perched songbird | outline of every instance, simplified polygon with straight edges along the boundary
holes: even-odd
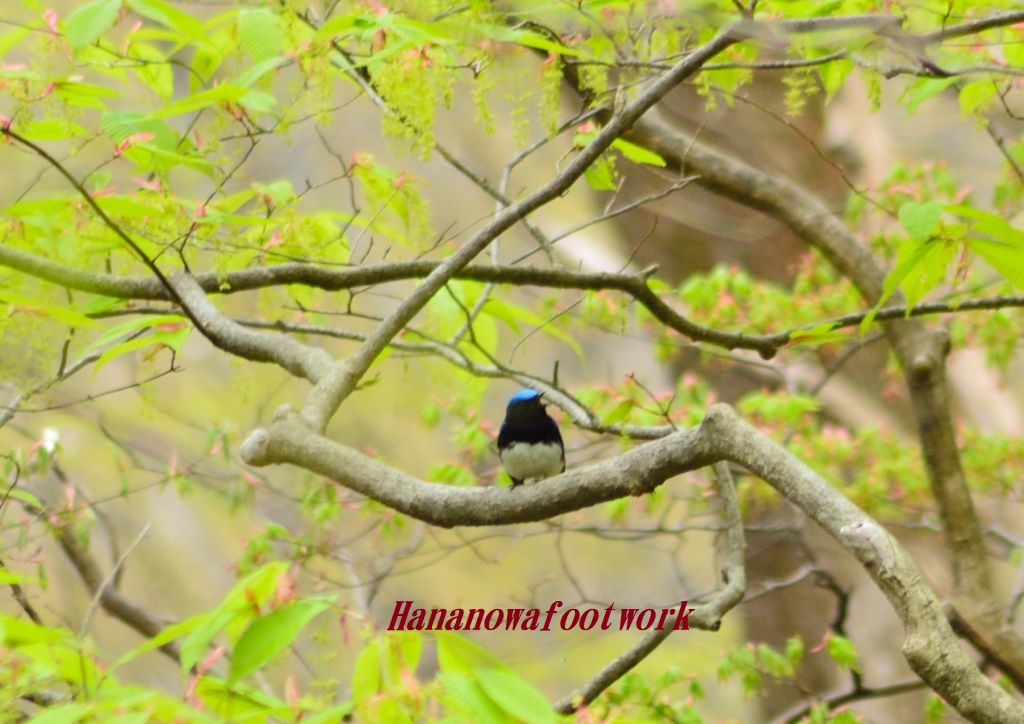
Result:
[[[552,418],[547,414],[540,394],[533,390],[526,389],[518,392],[510,398],[498,438],[499,456],[505,469],[512,481],[513,488],[528,479],[539,479],[557,475],[565,470],[564,446],[558,426]]]

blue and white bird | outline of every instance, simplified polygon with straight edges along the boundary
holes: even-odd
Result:
[[[498,450],[501,461],[512,482],[513,489],[528,479],[540,479],[557,475],[565,470],[564,444],[557,424],[546,412],[541,395],[533,390],[525,389],[513,394],[508,403],[505,418],[500,429],[498,439]]]

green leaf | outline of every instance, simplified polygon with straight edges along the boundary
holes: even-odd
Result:
[[[212,78],[225,59],[225,55],[219,48],[213,47],[201,47],[196,53],[192,64],[193,68],[194,74],[190,76],[190,90],[195,91],[204,86],[203,79]]]
[[[137,647],[127,652],[109,666],[111,672],[142,654],[160,647],[167,643],[190,633],[206,618],[206,614],[201,614],[169,626]]]
[[[485,313],[503,322],[517,335],[521,334],[518,322],[524,322],[569,346],[581,361],[585,358],[582,347],[574,339],[557,328],[554,324],[547,322],[531,311],[521,306],[509,304],[497,298],[489,297],[483,309]]]
[[[183,324],[174,328],[167,330],[158,330],[153,333],[153,337],[155,341],[171,349],[176,353],[180,354],[184,345],[191,333],[192,329],[191,325]]]
[[[32,28],[26,26],[15,27],[11,30],[0,37],[0,57],[3,57],[25,38],[37,32]]]
[[[883,292],[869,314],[864,318],[859,327],[861,334],[864,334],[874,321],[877,312],[899,287],[904,280],[928,254],[930,245],[926,243],[916,243],[909,240],[901,247],[898,258],[902,258],[887,276],[883,285]]]
[[[76,305],[82,313],[91,316],[121,308],[125,304],[125,300],[112,297],[92,297],[83,303]]]
[[[488,37],[501,42],[513,43],[545,51],[557,55],[563,55],[575,57],[585,57],[584,52],[567,46],[547,36],[532,30],[517,28],[513,28],[501,25],[489,25],[480,28]]]
[[[589,185],[597,191],[616,190],[616,176],[613,158],[604,152],[591,165],[585,172],[585,177]],[[573,145],[579,149],[583,149],[596,139],[599,130],[587,123],[583,130],[577,130],[573,136]],[[637,146],[633,146],[636,150],[644,150]]]
[[[32,506],[39,508],[45,507],[45,504],[35,495],[26,491],[18,489],[14,489],[4,493],[9,500],[18,500]]]
[[[348,31],[356,27],[358,19],[352,15],[341,15],[332,18],[319,27],[313,37],[315,41],[327,39],[335,39],[336,36],[343,35],[348,35]]]
[[[274,561],[248,575],[234,586],[224,598],[218,607],[201,616],[201,621],[183,642],[181,648],[181,662],[182,670],[187,673],[198,663],[214,638],[235,622],[256,618],[259,606],[269,598],[277,588],[281,576],[285,575],[290,564],[286,561]]]
[[[666,167],[666,161],[659,154],[632,143],[619,138],[614,140],[611,145],[615,149],[622,153],[625,157],[634,162],[637,163],[662,167]]]
[[[757,645],[757,651],[761,669],[776,679],[783,679],[794,675],[795,669],[792,663],[778,651],[767,644],[762,643]]]
[[[353,702],[360,708],[375,700],[380,694],[389,692],[403,681],[404,674],[413,671],[418,664],[422,647],[422,635],[417,632],[389,632],[370,641],[357,658],[351,682]]]
[[[466,638],[446,632],[436,632],[435,637],[437,644],[437,653],[439,665],[442,671],[463,674],[472,674],[475,670],[486,667],[497,668],[505,666],[499,659],[482,647]]]
[[[387,722],[387,724],[413,724],[415,720],[412,717],[405,709],[400,702],[390,698],[385,698],[373,702],[367,707],[366,714],[363,721],[382,722]]]
[[[204,46],[208,45],[207,37],[204,33],[202,23],[192,16],[160,0],[127,0],[127,6],[140,15],[150,20],[174,31],[184,36],[194,43]]]
[[[452,34],[440,24],[435,22],[425,22],[409,18],[402,15],[395,15],[390,27],[391,32],[404,40],[410,41],[416,47],[423,47],[427,45],[445,45],[455,42]]]
[[[419,632],[390,632],[383,640],[383,670],[387,678],[386,685],[395,686],[402,678],[403,674],[414,670],[418,664],[422,649],[423,637]]]
[[[130,339],[105,351],[97,360],[92,374],[94,375],[104,366],[111,361],[130,352],[154,346],[165,346],[179,354],[192,329],[190,325],[182,325],[178,328],[168,331],[156,330],[150,335]]]
[[[71,635],[67,631],[57,628],[51,628],[8,616],[0,613],[0,642],[8,649],[16,649],[39,644],[54,644]]]
[[[381,691],[381,653],[382,641],[380,637],[370,641],[359,654],[356,660],[350,684],[353,702],[357,705],[372,698]]]
[[[789,342],[795,342],[820,343],[839,337],[842,333],[836,329],[833,335],[835,327],[834,323],[823,323],[814,326],[808,329],[799,329],[792,331],[789,335]]]
[[[926,244],[924,253],[914,267],[905,277],[902,284],[907,301],[908,311],[924,298],[942,279],[949,265],[953,260],[958,247],[956,243],[949,241],[934,241]]]
[[[238,27],[240,44],[245,51],[258,63],[281,55],[283,38],[278,16],[264,8],[244,9],[238,15]]]
[[[929,693],[925,707],[925,718],[926,724],[937,724],[946,720],[946,706],[942,698],[933,693]]]
[[[905,102],[908,114],[913,114],[924,101],[937,95],[958,81],[956,77],[937,79],[925,79],[914,82],[903,94],[902,98]]]
[[[167,118],[201,110],[227,102],[229,103],[238,102],[248,91],[232,84],[226,83],[194,94],[167,105],[162,109],[148,116],[152,119]]]
[[[853,63],[844,59],[837,59],[816,67],[821,78],[823,87],[826,93],[826,105],[830,102],[838,91],[842,88],[850,74],[855,67]]]
[[[143,113],[136,111],[112,111],[103,114],[101,118],[101,125],[105,133],[116,143],[121,143],[131,136],[145,133],[153,135],[145,144],[173,152],[179,144],[180,134],[164,121],[150,118]]]
[[[42,120],[31,121],[21,130],[21,134],[30,140],[38,141],[66,140],[74,136],[88,136],[93,135],[79,124],[65,119]]]
[[[93,377],[104,366],[115,359],[131,352],[153,346],[157,344],[153,337],[148,336],[146,337],[132,339],[114,346],[103,353],[97,360],[92,373]]]
[[[122,0],[99,0],[80,7],[70,14],[65,21],[65,35],[72,50],[76,54],[84,48],[90,45],[100,38],[102,34],[112,27],[117,19],[122,4]]]
[[[627,399],[620,402],[606,418],[604,419],[603,424],[608,425],[613,425],[627,418],[634,405],[632,401]]]
[[[1018,68],[1024,65],[1024,48],[1020,42],[1008,42],[1000,44],[1000,51],[1004,61],[1008,67]]]
[[[1020,247],[1003,241],[971,238],[967,242],[968,248],[983,259],[1014,286],[1020,289],[1024,289],[1024,254]]]
[[[71,703],[52,707],[32,717],[32,721],[38,724],[74,724],[90,716],[98,707],[94,704]]]
[[[254,83],[268,73],[286,63],[287,59],[283,57],[273,57],[261,61],[257,63],[235,79],[235,84],[239,87],[244,88],[248,88]],[[270,96],[276,105],[276,98]]]
[[[296,194],[293,186],[288,179],[283,179],[266,184],[255,182],[253,184],[253,189],[257,194],[264,195],[270,199],[277,206],[285,206],[295,200]]]
[[[229,685],[221,678],[209,674],[196,678],[195,693],[203,708],[217,716],[210,723],[217,722],[221,724],[267,724],[285,721],[297,722],[291,706],[257,688],[240,683]],[[193,707],[189,720],[197,713]],[[170,720],[162,718],[158,721],[179,721],[178,719]],[[203,724],[211,719],[202,719]],[[277,716],[287,713],[287,717]]]
[[[167,61],[165,54],[155,46],[136,39],[131,45],[131,51],[133,55],[144,61],[132,67],[132,71],[141,81],[161,98],[163,102],[169,102],[174,94],[174,76],[173,65]]]
[[[585,173],[585,177],[589,185],[596,190],[601,191],[613,191],[617,188],[614,171],[614,168],[606,154],[602,155],[591,164],[587,169]]]
[[[255,114],[270,114],[277,105],[277,99],[272,94],[261,91],[250,90],[243,96],[239,99],[239,103],[249,112]]]
[[[172,168],[179,165],[184,165],[210,175],[215,162],[196,155],[187,155],[165,151],[145,143],[139,143],[131,146],[123,153],[123,157],[129,160],[141,169],[152,170],[156,169],[163,170]]]
[[[820,402],[814,397],[798,394],[790,394],[780,395],[769,393],[750,393],[737,402],[737,407],[743,414],[751,416],[756,415],[771,423],[779,423],[789,425],[798,423],[801,418],[816,412],[820,409]]]
[[[476,680],[486,695],[516,721],[533,723],[555,722],[557,718],[548,701],[543,695],[508,668],[482,668],[475,671]]]
[[[445,632],[435,633],[439,666],[443,674],[443,683],[462,708],[473,715],[473,721],[504,721],[507,717],[495,716],[496,712],[503,712],[515,720],[527,722],[554,722],[556,718],[546,698],[524,681],[491,653],[468,639]]]
[[[460,330],[467,321],[467,311],[473,308],[485,288],[481,283],[453,280],[448,283],[446,291],[434,297],[428,305],[431,334],[448,337]],[[459,349],[474,361],[485,362],[490,354],[495,354],[498,343],[498,331],[494,318],[489,315],[481,315],[472,319],[472,335],[465,335]]]
[[[152,721],[150,712],[130,712],[118,715],[109,716],[105,720],[105,724],[148,724]],[[124,703],[127,704],[126,700]]]
[[[848,639],[844,637],[833,633],[829,635],[826,645],[826,649],[829,655],[840,667],[847,668],[854,671],[858,671],[858,654],[855,645]]]
[[[969,82],[960,89],[959,96],[959,103],[962,115],[968,115],[978,112],[983,112],[992,100],[996,97],[998,90],[996,83],[990,78]]]
[[[184,323],[189,320],[185,317],[174,314],[153,316],[143,316],[120,324],[106,331],[86,348],[85,352],[87,353],[99,348],[115,340],[128,335],[136,331],[168,324]]]
[[[23,308],[22,311],[38,313],[77,328],[95,328],[100,324],[92,319],[69,307],[54,305],[7,290],[0,288],[0,301]]]
[[[805,644],[800,636],[795,636],[787,640],[785,647],[785,657],[793,664],[797,664],[803,659],[805,652]]]
[[[95,199],[100,208],[110,216],[137,219],[151,219],[162,214],[161,210],[149,204],[140,202],[130,197],[122,196],[102,196]]]
[[[945,207],[949,212],[972,220],[972,229],[989,235],[1024,249],[1024,232],[1014,227],[1004,218],[997,214],[972,207],[959,205]]]
[[[932,200],[924,203],[908,202],[902,205],[898,212],[898,218],[912,240],[919,242],[926,242],[937,227],[945,206],[942,201]]]
[[[277,609],[264,616],[253,621],[241,636],[233,649],[228,678],[229,683],[249,675],[260,669],[287,648],[312,619],[330,607],[330,602],[323,600],[306,599],[297,601]]]
[[[967,245],[970,250],[981,257],[1015,287],[1024,288],[1024,232],[1014,227],[1005,219],[997,214],[966,206],[949,206],[947,211],[971,220],[971,230],[993,238],[982,238],[972,235],[967,239]]]
[[[521,332],[517,319],[520,313],[525,311],[517,307],[510,305],[499,299],[491,297],[487,299],[483,309],[484,313],[489,315],[505,323],[511,331],[520,336]]]
[[[119,96],[120,92],[99,85],[74,81],[62,82],[55,83],[55,92],[62,100],[72,106],[106,111],[108,106],[100,99],[104,99]]]
[[[435,678],[442,685],[449,705],[463,715],[462,720],[467,721],[505,724],[507,720],[496,702],[489,697],[478,682],[469,674],[442,673]]]
[[[841,12],[846,4],[846,0],[812,0],[809,2],[791,2],[792,12],[794,17],[804,16],[809,17],[821,17]]]
[[[584,359],[583,349],[577,341],[559,329],[553,320],[544,320],[526,308],[511,304],[497,298],[489,297],[483,308],[484,314],[501,321],[517,335],[522,336],[520,322],[524,323],[545,334],[561,342],[570,348],[580,360]],[[496,330],[487,329],[489,334],[495,334]]]
[[[42,73],[20,66],[0,68],[0,78],[6,78],[20,80],[40,80],[44,77]]]

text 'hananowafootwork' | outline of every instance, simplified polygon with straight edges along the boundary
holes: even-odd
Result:
[[[679,607],[665,608],[616,608],[614,604],[601,608],[568,608],[560,612],[564,605],[563,601],[554,601],[545,610],[538,608],[430,608],[414,607],[414,601],[396,601],[387,630],[436,630],[455,631],[478,630],[499,630],[548,631],[554,628],[566,631],[575,629],[584,630],[662,630],[669,628],[676,630],[689,630],[688,617],[695,609],[687,607],[687,601],[681,601]]]

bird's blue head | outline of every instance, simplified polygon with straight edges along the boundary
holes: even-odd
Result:
[[[536,399],[540,397],[540,393],[530,389],[523,389],[511,396],[508,403],[508,407],[510,408],[518,403],[528,402]]]

